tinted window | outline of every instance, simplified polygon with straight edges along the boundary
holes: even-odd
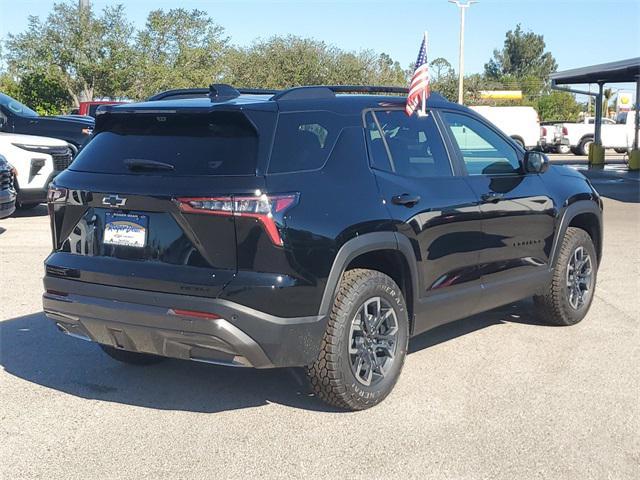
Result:
[[[325,163],[331,151],[342,128],[342,122],[338,115],[327,112],[312,112],[301,112],[283,113],[279,115],[273,148],[269,165],[269,173],[275,173],[312,170],[321,168]]]
[[[18,115],[29,116],[38,116],[38,113],[32,110],[23,104],[12,98],[4,94],[0,93],[0,105],[10,112]]]
[[[382,139],[382,135],[372,111],[366,113],[365,118],[370,163],[373,168],[386,171],[393,171],[389,159],[384,142]]]
[[[464,160],[469,175],[492,174],[512,174],[520,171],[520,165],[516,151],[508,142],[492,129],[479,120],[466,115],[449,112],[443,112],[443,117],[451,132]]]
[[[89,116],[95,117],[96,111],[99,105],[100,104],[90,104],[88,112]]]
[[[116,114],[101,116],[96,129],[98,133],[82,150],[71,166],[71,170],[108,173],[142,173],[158,175],[254,175],[256,170],[258,137],[254,127],[241,112],[216,112],[211,114]],[[174,170],[130,171],[125,162],[133,160],[150,160],[173,165]]]
[[[407,116],[404,111],[397,110],[375,111],[375,120],[372,115],[365,117],[367,121],[368,139],[370,147],[370,155],[373,167],[385,170],[389,170],[399,175],[416,178],[451,176],[452,172],[448,156],[436,125],[431,114],[425,117]],[[377,125],[382,129],[383,138]]]

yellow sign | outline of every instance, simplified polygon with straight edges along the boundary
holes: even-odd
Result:
[[[617,99],[616,106],[618,112],[623,111],[627,111],[631,110],[632,106],[632,92],[628,91],[618,91],[617,95]]]
[[[485,99],[522,99],[522,90],[495,90],[493,91],[480,91],[480,98]]]

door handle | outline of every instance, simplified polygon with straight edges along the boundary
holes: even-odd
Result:
[[[392,203],[398,205],[402,205],[411,208],[419,202],[421,198],[419,195],[413,195],[406,193],[400,195],[396,195],[392,197]]]
[[[494,192],[488,192],[490,193],[485,193],[481,195],[482,201],[486,203],[496,203],[504,198],[504,196],[502,193]]]

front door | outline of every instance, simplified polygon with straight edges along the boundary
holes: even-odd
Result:
[[[557,211],[540,175],[525,173],[522,167],[522,152],[499,132],[482,120],[460,112],[444,111],[441,116],[467,172],[466,180],[480,199],[483,221],[480,260],[483,288],[482,301],[477,308],[483,310],[531,295],[532,291],[547,280],[550,266],[549,262],[555,227],[555,216]]]
[[[479,254],[477,248],[478,238],[482,235],[480,213],[476,196],[464,177],[456,175],[438,128],[432,112],[426,117],[407,116],[402,109],[368,111],[365,115],[365,125],[371,163],[383,201],[387,206],[399,234],[409,239],[418,260],[419,281],[415,317],[414,333],[418,333],[434,326],[469,315],[479,298],[480,278],[478,271]]]

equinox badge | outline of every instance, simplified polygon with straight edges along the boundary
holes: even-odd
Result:
[[[103,197],[102,202],[103,205],[113,207],[121,207],[125,205],[126,203],[126,198],[120,198],[117,194],[115,195],[111,195]]]

